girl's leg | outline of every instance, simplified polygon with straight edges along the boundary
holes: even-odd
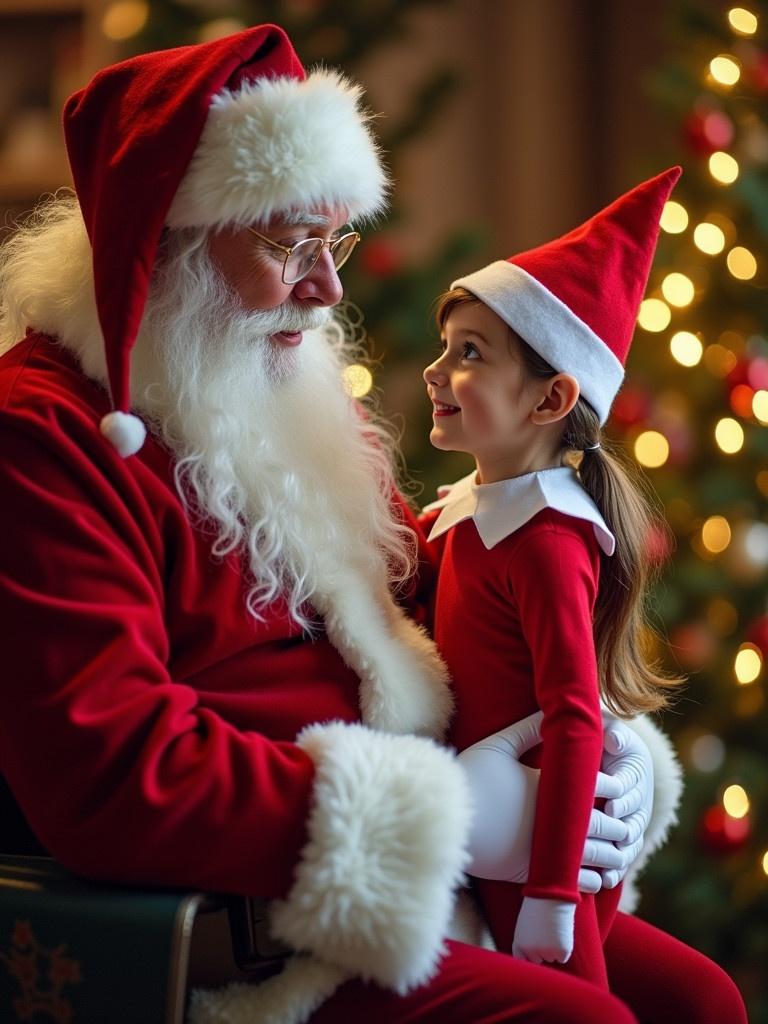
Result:
[[[657,928],[631,915],[618,913],[604,947],[611,991],[629,1006],[642,1024],[747,1024],[746,1012],[742,998],[734,983],[722,969],[707,957]]]
[[[504,955],[456,942],[447,942],[448,949],[435,979],[404,996],[355,980],[345,984],[311,1017],[310,1024],[337,1024],[344,1021],[363,1021],[367,1024],[500,1024],[507,1021],[523,1024],[594,1024],[605,1021],[611,1024],[637,1024],[636,1018],[616,997],[582,980]]]

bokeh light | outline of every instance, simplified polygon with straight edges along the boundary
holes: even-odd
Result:
[[[700,251],[708,255],[717,255],[724,249],[726,242],[725,235],[722,229],[713,223],[707,222],[702,222],[695,227],[693,235],[694,243]]]
[[[719,84],[726,87],[731,87],[737,83],[740,77],[741,71],[739,63],[734,57],[722,53],[711,60],[709,66],[710,73],[713,79]]]
[[[672,234],[679,234],[685,231],[689,222],[689,217],[687,211],[683,205],[675,201],[670,200],[665,203],[660,220],[660,227],[666,232]]]
[[[344,381],[348,391],[355,398],[360,398],[366,395],[370,391],[373,384],[373,378],[371,372],[364,366],[357,364],[346,366],[343,375]]]
[[[731,538],[731,531],[729,523],[725,517],[719,515],[715,515],[708,518],[702,526],[701,539],[704,546],[709,552],[716,554],[725,550],[729,545]]]
[[[669,444],[665,436],[657,431],[649,430],[641,433],[636,439],[634,445],[634,453],[638,462],[646,468],[658,468],[666,462],[669,456]]]
[[[692,743],[690,749],[690,759],[694,767],[701,772],[712,772],[717,770],[723,762],[725,755],[725,747],[723,741],[714,734],[704,734],[696,738]]]
[[[101,26],[103,34],[109,39],[115,41],[121,41],[126,40],[138,34],[145,26],[149,17],[150,9],[146,0],[118,0],[106,8],[103,14]]]
[[[658,298],[648,298],[641,303],[638,318],[638,324],[647,331],[657,333],[665,330],[671,320],[671,312],[667,304]]]
[[[750,804],[747,794],[743,787],[737,784],[734,784],[727,787],[723,794],[722,802],[727,814],[735,818],[743,818],[748,813]]]
[[[740,280],[749,280],[753,278],[757,271],[757,262],[755,256],[746,248],[741,246],[737,246],[730,250],[726,258],[727,267],[731,274],[736,278]]]
[[[744,643],[739,648],[734,661],[734,673],[739,684],[749,684],[757,679],[762,669],[762,656],[760,650],[754,644]]]
[[[712,177],[720,184],[731,184],[738,178],[739,172],[739,165],[735,158],[729,154],[722,151],[717,151],[709,157],[709,170]]]
[[[740,424],[734,419],[729,417],[724,417],[718,422],[715,428],[715,437],[717,444],[724,453],[729,454],[734,454],[742,448],[744,443],[744,431]]]
[[[706,347],[703,357],[704,366],[714,375],[718,377],[726,377],[736,365],[737,361],[736,355],[729,349],[725,346],[719,343],[715,343]]]
[[[747,36],[754,35],[757,30],[758,24],[758,19],[754,13],[742,7],[734,7],[728,11],[728,20],[733,30],[742,35]]]
[[[703,352],[703,345],[699,338],[691,332],[685,331],[679,331],[673,335],[670,341],[670,350],[673,357],[679,364],[688,367],[692,367],[698,364],[701,360]]]
[[[672,272],[665,277],[661,285],[662,293],[667,302],[676,307],[683,307],[689,305],[693,299],[695,294],[694,284],[689,277],[679,272]]]
[[[768,390],[759,390],[754,393],[752,401],[752,411],[757,420],[764,425],[768,425]]]

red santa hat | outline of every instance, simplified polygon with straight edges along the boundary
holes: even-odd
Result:
[[[662,209],[682,170],[675,166],[632,189],[576,229],[551,242],[487,266],[453,282],[452,287],[464,287],[492,309],[557,371],[571,374],[578,380],[581,392],[604,423],[624,376],[624,366],[634,331],[638,310],[645,290],[656,245]]]
[[[103,418],[100,429],[124,457],[139,451],[146,434],[142,422],[130,413],[130,353],[141,323],[161,232],[166,227],[242,225],[267,220],[276,213],[325,203],[346,208],[350,220],[370,216],[382,209],[388,185],[361,101],[362,89],[334,71],[319,70],[307,75],[286,34],[278,26],[261,25],[213,42],[142,55],[105,69],[67,101],[64,112],[65,138],[76,191],[92,247],[96,303],[103,337],[114,412]]]

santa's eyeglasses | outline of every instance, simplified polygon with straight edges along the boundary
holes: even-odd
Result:
[[[336,270],[341,269],[362,237],[357,231],[351,231],[331,240],[311,237],[302,240],[290,247],[284,246],[268,238],[249,226],[248,230],[263,242],[275,249],[281,251],[285,254],[282,273],[282,282],[288,285],[296,284],[310,273],[320,258],[324,247],[328,247]]]

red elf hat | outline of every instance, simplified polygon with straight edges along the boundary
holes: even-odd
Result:
[[[656,247],[662,209],[682,171],[675,166],[627,192],[576,229],[551,242],[487,266],[453,282],[452,287],[464,287],[492,309],[557,371],[571,374],[578,380],[581,392],[604,424],[624,376],[624,367]]]
[[[307,75],[285,32],[275,25],[261,25],[213,42],[141,55],[105,69],[65,103],[64,130],[74,184],[92,247],[96,304],[104,341],[108,376],[114,411],[102,419],[101,430],[123,457],[139,451],[147,431],[130,409],[130,353],[141,323],[162,228],[238,225],[267,220],[278,212],[325,203],[346,208],[350,219],[371,216],[383,207],[387,182],[361,101],[362,89],[334,71],[322,70]]]

